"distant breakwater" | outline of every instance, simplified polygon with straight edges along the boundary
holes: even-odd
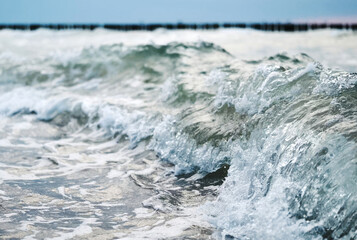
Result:
[[[341,29],[357,31],[357,23],[201,23],[197,24],[183,23],[170,24],[165,24],[0,24],[0,30],[4,29],[25,30],[36,30],[42,28],[57,30],[75,29],[92,30],[99,28],[122,31],[152,31],[160,28],[172,30],[182,29],[203,30],[207,30],[223,28],[238,28],[245,29],[243,28],[254,29],[264,31],[272,31],[293,32],[314,30],[321,29]]]

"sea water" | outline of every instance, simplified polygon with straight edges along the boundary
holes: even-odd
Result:
[[[357,34],[349,31],[322,30],[299,33],[260,32],[253,30],[216,30],[212,31],[168,30],[121,32],[98,29],[94,31],[74,30],[54,31],[41,29],[34,32],[6,30],[0,32],[0,237],[6,239],[277,239],[356,239],[357,208]]]

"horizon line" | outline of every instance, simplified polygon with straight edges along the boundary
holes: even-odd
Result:
[[[304,23],[300,22],[248,22],[227,22],[221,23],[213,22],[191,23],[186,23],[179,22],[175,23],[0,23],[0,30],[6,29],[19,30],[28,30],[33,31],[41,28],[45,28],[55,30],[67,30],[74,29],[93,30],[99,28],[122,31],[151,31],[162,28],[170,30],[180,30],[184,29],[201,30],[208,30],[224,28],[239,28],[243,29],[245,28],[266,31],[284,31],[288,32],[303,31],[322,29],[336,29],[357,31],[357,22],[335,22],[337,23],[329,22],[308,22]]]

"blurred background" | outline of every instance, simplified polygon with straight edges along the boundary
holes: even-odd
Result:
[[[357,22],[357,0],[294,0],[290,1],[282,0],[267,1],[263,0],[172,0],[153,0],[149,1],[139,0],[124,1],[112,0],[40,0],[2,0],[0,4],[0,23],[164,23],[189,22],[193,23],[212,22]]]

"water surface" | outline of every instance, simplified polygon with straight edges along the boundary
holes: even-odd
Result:
[[[357,59],[356,34],[352,32],[327,30],[301,33],[272,33],[244,30],[193,31],[115,32],[99,29],[92,32],[75,30],[61,31],[39,30],[33,32],[4,30],[0,31],[0,168],[0,237],[7,239],[285,239],[352,239],[356,237],[357,183]]]

